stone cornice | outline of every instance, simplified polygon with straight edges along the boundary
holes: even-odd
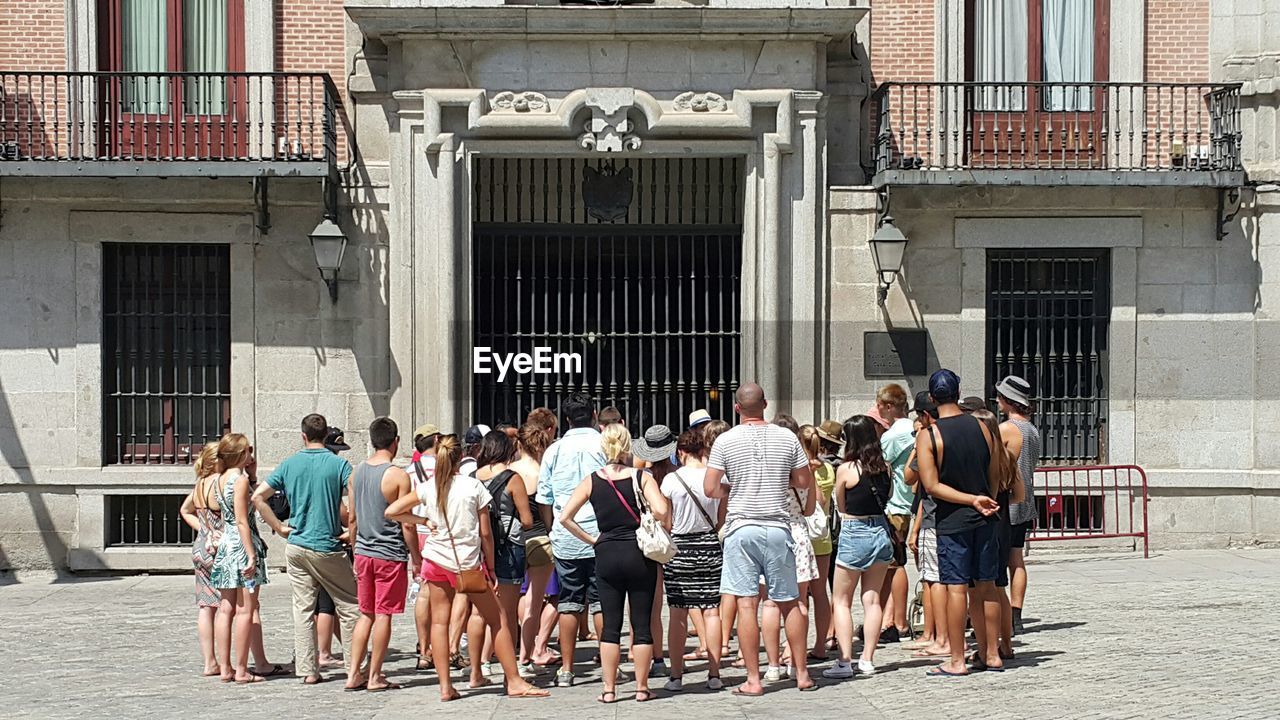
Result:
[[[849,36],[867,11],[866,0],[849,0],[846,6],[785,8],[760,7],[584,6],[509,6],[441,7],[427,0],[346,0],[343,7],[366,36],[380,38],[431,37],[454,39],[488,39],[578,37],[664,37],[676,35],[721,36],[732,38],[790,38],[828,41]]]

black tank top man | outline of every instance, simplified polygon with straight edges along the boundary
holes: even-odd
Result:
[[[968,494],[990,496],[988,477],[990,461],[990,449],[978,420],[966,414],[938,419],[934,424],[942,439],[942,462],[939,471],[939,482]],[[996,516],[984,516],[971,506],[951,503],[938,499],[937,504],[937,535],[959,534],[998,520]]]

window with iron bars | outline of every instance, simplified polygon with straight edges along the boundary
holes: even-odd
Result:
[[[176,495],[108,495],[107,500],[106,546],[149,545],[191,545],[195,533],[182,519],[179,511],[184,496]]]
[[[1029,250],[989,251],[987,257],[987,392],[994,403],[994,384],[1009,374],[1020,376],[1031,384],[1035,411],[1033,421],[1042,433],[1042,465],[1087,465],[1105,462],[1105,431],[1108,405],[1107,380],[1110,297],[1109,250],[1091,250]]]
[[[108,244],[103,244],[103,454],[104,464],[189,464],[205,442],[215,440],[230,429],[230,261],[228,245],[202,244]]]

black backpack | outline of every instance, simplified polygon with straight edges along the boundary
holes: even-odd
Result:
[[[486,486],[489,493],[493,499],[489,504],[488,511],[490,518],[490,523],[495,539],[495,548],[505,548],[510,541],[510,532],[516,520],[516,514],[513,507],[512,517],[506,528],[505,532],[498,532],[502,525],[501,513],[502,497],[507,494],[506,488],[515,472],[511,470],[504,470],[488,482]]]

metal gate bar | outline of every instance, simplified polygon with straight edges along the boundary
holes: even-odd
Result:
[[[1104,435],[1107,412],[1107,353],[1110,309],[1109,252],[1105,250],[1056,251],[1052,250],[1020,250],[1012,251],[988,251],[987,298],[987,390],[994,401],[994,384],[1008,374],[1020,375],[1031,384],[1036,404],[1036,422],[1043,437],[1043,461],[1061,465],[1098,464],[1106,459]]]
[[[741,227],[585,226],[480,225],[475,228],[474,347],[490,347],[494,353],[531,353],[539,345],[557,353],[580,353],[584,362],[582,371],[508,376],[500,383],[496,374],[473,376],[473,409],[476,422],[519,422],[532,407],[557,407],[561,396],[571,392],[588,392],[600,406],[617,405],[634,433],[657,422],[681,429],[693,408],[708,408],[715,417],[731,418],[740,347],[739,269],[741,264]]]

